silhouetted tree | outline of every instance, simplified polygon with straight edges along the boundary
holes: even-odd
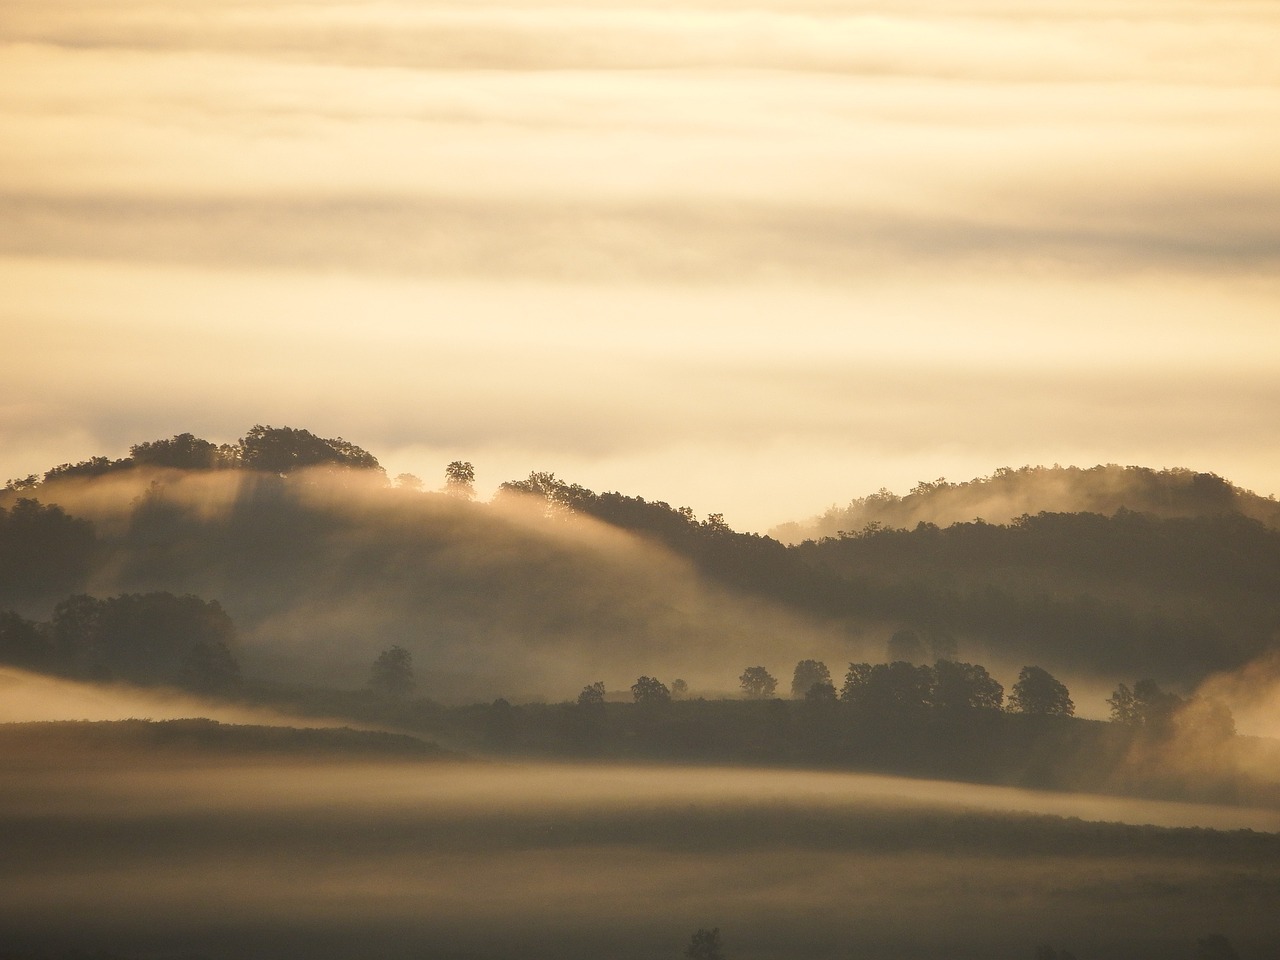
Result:
[[[94,477],[114,472],[131,469],[134,465],[132,458],[123,458],[115,460],[106,457],[98,456],[74,464],[66,463],[56,466],[45,472],[43,481],[48,482],[64,479]]]
[[[0,662],[34,670],[46,670],[53,666],[53,648],[43,630],[34,622],[26,620],[14,611],[0,612]]]
[[[399,645],[395,645],[381,652],[372,664],[369,686],[378,692],[396,698],[405,698],[417,688],[412,665],[412,654]]]
[[[55,607],[50,633],[59,670],[90,678],[116,678],[138,683],[170,683],[208,691],[223,689],[239,680],[239,669],[229,649],[235,638],[234,625],[218,603],[189,595],[180,597],[166,592],[128,594],[101,600],[85,595],[72,596]]]
[[[329,465],[382,471],[378,461],[372,454],[342,438],[324,439],[304,429],[258,425],[253,426],[240,441],[241,463],[251,469],[283,474],[307,467]]]
[[[1164,727],[1169,723],[1177,710],[1184,705],[1182,698],[1170,692],[1163,691],[1154,680],[1144,679],[1137,682],[1132,689],[1121,682],[1108,700],[1112,722],[1151,727]]]
[[[1107,700],[1110,708],[1110,720],[1117,723],[1130,724],[1138,724],[1140,720],[1133,691],[1125,683],[1120,683]]]
[[[682,699],[688,694],[688,685],[685,680],[678,678],[673,680],[670,686],[670,691],[673,699]]]
[[[753,666],[747,668],[740,677],[740,686],[746,696],[753,699],[772,697],[777,685],[777,680],[762,666]]]
[[[934,680],[931,701],[934,706],[943,709],[1000,709],[1004,700],[1003,688],[982,666],[939,659],[933,668]]]
[[[450,495],[463,499],[470,500],[474,498],[474,489],[475,473],[473,465],[469,462],[463,461],[452,461],[445,467],[445,486],[444,491]]]
[[[597,681],[584,687],[577,697],[577,703],[580,707],[589,708],[599,708],[603,706],[606,692],[605,684],[601,681]]]
[[[631,687],[632,692],[635,703],[645,705],[653,705],[671,702],[671,694],[667,686],[655,678],[641,675]]]
[[[0,506],[0,602],[20,602],[39,597],[47,601],[81,587],[93,561],[98,542],[93,523],[71,516],[55,504],[44,505],[34,498],[18,498],[8,510]]]
[[[190,433],[182,433],[170,438],[141,443],[130,447],[130,453],[135,464],[140,465],[196,470],[212,469],[219,466],[232,466],[235,462],[228,463],[219,446],[209,441],[196,437]]]
[[[1009,699],[1009,708],[1014,712],[1033,715],[1074,716],[1074,704],[1070,697],[1067,687],[1042,668],[1035,666],[1024,666],[1020,672],[1018,681],[1014,684]]]
[[[725,960],[719,927],[708,930],[702,927],[692,935],[690,943],[685,952],[685,956],[691,960]]]
[[[887,664],[851,664],[841,694],[841,699],[874,712],[893,712],[897,713],[925,708],[931,701],[934,673],[931,667],[900,661]]]
[[[831,678],[829,670],[824,662],[811,659],[800,660],[796,665],[791,686],[791,698],[798,699],[806,697],[812,687],[817,684],[824,684],[831,685]]]
[[[422,479],[416,475],[411,473],[401,473],[396,476],[394,481],[396,488],[414,491],[420,491],[424,488],[424,483]]]

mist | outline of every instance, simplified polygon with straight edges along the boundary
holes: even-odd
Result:
[[[312,727],[352,727],[361,725],[351,721],[309,716],[304,719],[279,710],[231,703],[219,698],[206,698],[170,688],[144,688],[121,684],[86,683],[32,673],[7,666],[0,666],[0,724],[13,724],[70,721],[113,721],[135,719],[158,721],[198,717],[232,724],[289,725]]]
[[[439,956],[656,957],[678,955],[693,928],[720,925],[736,957],[831,957],[856,949],[883,956],[1025,956],[1037,942],[1061,942],[1101,958],[1157,955],[1222,928],[1246,949],[1267,937],[1275,838],[1252,833],[1224,834],[1209,855],[1198,832],[1127,826],[1115,821],[1275,830],[1276,813],[1050,795],[857,775],[685,768],[550,765],[292,764],[271,769],[193,762],[58,765],[51,756],[44,765],[4,773],[0,818],[17,828],[0,874],[0,925],[12,945],[32,941],[123,950],[188,949],[214,956]],[[74,909],[74,930],[60,922]],[[1113,821],[1083,823],[1062,816]]]
[[[134,423],[160,436],[188,429],[224,436],[248,421],[302,422],[391,451],[389,466],[428,476],[459,455],[477,463],[487,489],[536,467],[724,514],[735,527],[761,530],[879,486],[905,490],[922,477],[975,476],[999,463],[1146,463],[1217,471],[1262,494],[1274,492],[1275,310],[1277,113],[1274,57],[1280,20],[1261,4],[1037,4],[1034,10],[989,3],[663,4],[278,4],[110,2],[9,4],[0,36],[0,126],[10,147],[0,162],[0,276],[6,286],[2,474],[17,477],[126,443]]]
[[[94,596],[161,590],[217,599],[236,623],[240,639],[235,653],[248,674],[267,679],[361,688],[377,653],[397,643],[412,652],[421,694],[450,704],[505,697],[571,699],[586,684],[602,679],[610,690],[627,690],[640,674],[685,679],[696,692],[718,693],[735,689],[743,667],[765,661],[782,674],[801,658],[816,656],[844,663],[881,642],[862,638],[845,623],[830,622],[718,585],[697,571],[690,561],[649,540],[581,515],[550,521],[541,505],[460,502],[444,495],[389,488],[377,477],[313,472],[287,480],[232,471],[196,473],[137,471],[46,485],[41,496],[95,522],[106,546],[84,588]]]

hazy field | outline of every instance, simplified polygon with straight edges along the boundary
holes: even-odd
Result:
[[[680,957],[694,928],[721,926],[730,957],[1032,957],[1039,942],[1071,950],[1080,958],[1193,957],[1196,939],[1220,931],[1247,957],[1276,957],[1274,910],[1280,888],[1280,838],[1273,834],[1124,826],[1128,823],[1280,831],[1280,812],[1049,794],[848,774],[692,768],[332,760],[307,764],[213,760],[170,752],[162,758],[77,751],[72,756],[10,755],[0,774],[0,935],[19,949],[105,949],[132,956],[165,956],[187,951],[211,957]]]

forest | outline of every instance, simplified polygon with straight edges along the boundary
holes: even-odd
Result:
[[[1277,947],[1263,918],[1275,892],[1273,832],[1280,829],[1280,744],[1274,724],[1280,645],[1280,533],[1265,501],[1210,475],[1120,467],[1071,472],[1072,502],[1038,496],[1063,487],[1063,468],[1024,468],[957,485],[923,484],[903,499],[879,493],[843,515],[864,525],[794,542],[731,530],[722,517],[618,492],[598,493],[538,470],[479,501],[471,462],[445,464],[437,489],[411,474],[389,478],[374,455],[347,440],[257,424],[232,444],[182,434],[9,482],[0,497],[0,687],[8,698],[0,745],[9,792],[0,821],[20,842],[0,886],[15,906],[0,913],[12,960],[80,956],[350,956],[364,937],[384,956],[846,957],[855,920],[868,956],[1275,958]],[[125,912],[157,909],[144,877],[184,851],[206,865],[202,896],[227,897],[228,855],[281,883],[267,859],[304,863],[318,837],[334,849],[318,875],[355,863],[399,880],[370,894],[380,931],[336,901],[325,924],[298,902],[281,901],[270,918],[245,902],[220,923],[188,902],[151,932],[107,922],[112,903],[91,892],[109,876]],[[783,923],[788,857],[806,880],[862,888],[837,855],[861,864],[894,897],[924,896],[918,870],[970,871],[982,904],[932,890],[952,944],[921,934],[896,907],[862,905],[845,916],[822,896],[792,909],[808,926]],[[750,857],[767,864],[753,895],[775,921],[757,923],[742,903],[698,893],[699,911],[682,911],[648,880],[669,870],[691,889],[743,890]],[[415,850],[496,891],[493,904],[454,902],[446,889],[404,872]],[[58,937],[23,890],[37,877],[86,905],[81,935]],[[613,898],[595,921],[575,913],[573,884],[559,857]],[[551,876],[542,920],[515,907],[520,874]],[[946,516],[982,496],[1028,508],[1000,522]],[[1021,874],[1033,895],[1013,914],[1001,870]],[[454,913],[414,916],[412,898],[453,905]],[[1096,884],[1109,865],[1124,864],[1110,894]],[[336,776],[370,784],[370,793],[346,795]],[[999,929],[962,919],[965,913],[1009,920]],[[608,793],[617,779],[637,778],[626,798]],[[1127,933],[1109,905],[1130,903]],[[410,794],[430,799],[422,810],[399,807]],[[1081,820],[1053,796],[1087,804]],[[160,799],[192,792],[190,809]],[[500,882],[503,857],[520,866]]]

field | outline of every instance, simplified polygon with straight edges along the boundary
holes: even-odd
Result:
[[[729,958],[1029,958],[1042,943],[1095,960],[1196,957],[1196,941],[1216,932],[1228,937],[1243,958],[1277,957],[1275,908],[1280,890],[1280,812],[1026,791],[855,774],[710,767],[511,763],[378,757],[339,749],[300,760],[266,752],[113,749],[100,743],[78,749],[10,750],[0,777],[0,933],[16,956],[64,956],[81,949],[128,957],[293,958],[677,958],[699,927],[720,927]]]

